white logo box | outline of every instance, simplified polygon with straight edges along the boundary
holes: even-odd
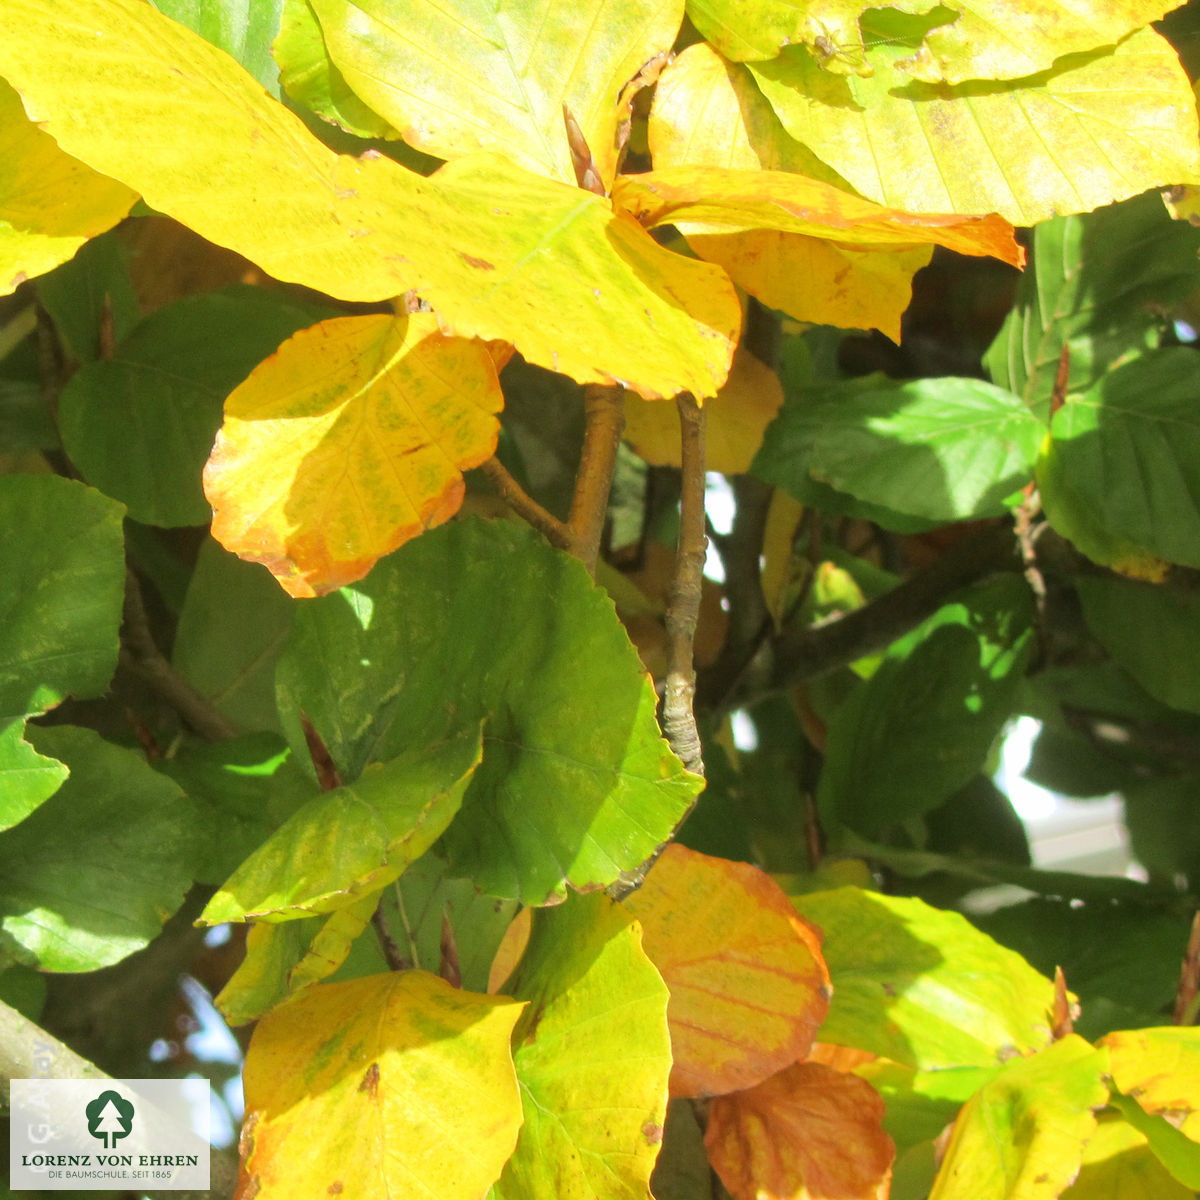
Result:
[[[210,1091],[208,1081],[200,1079],[12,1079],[10,1085],[10,1187],[14,1190],[207,1190],[209,1186],[209,1149]]]

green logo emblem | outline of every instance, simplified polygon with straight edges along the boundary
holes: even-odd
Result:
[[[128,1136],[131,1131],[135,1110],[134,1105],[114,1090],[106,1090],[85,1106],[89,1133],[94,1137],[103,1141],[106,1149],[112,1150],[117,1140]]]

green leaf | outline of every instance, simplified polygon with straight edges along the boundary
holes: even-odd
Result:
[[[185,744],[179,752],[154,764],[183,788],[203,814],[210,832],[196,874],[196,881],[218,886],[276,827],[269,804],[271,789],[290,751],[278,736],[268,733],[258,733],[210,744]]]
[[[1196,592],[1110,577],[1082,576],[1074,581],[1088,626],[1113,657],[1154,698],[1171,707],[1200,714],[1200,647],[1195,636],[1200,624],[1200,596]]]
[[[1096,1128],[1095,1111],[1104,1105],[1109,1095],[1103,1079],[1109,1056],[1073,1034],[1031,1057],[1014,1060],[967,1102],[956,1123],[929,1200],[1054,1200],[1078,1174],[1084,1146]]]
[[[1194,98],[1172,45],[1148,28],[1114,45],[1061,59],[1051,68],[1003,83],[966,82],[951,86],[917,81],[900,66],[908,45],[884,46],[872,56],[870,77],[831,74],[805,46],[789,46],[773,60],[748,65],[790,135],[807,146],[863,196],[888,206],[914,212],[998,213],[1018,225],[1031,225],[1056,215],[1090,210],[1176,179],[1194,180],[1200,171]]]
[[[306,803],[237,869],[207,905],[200,919],[210,924],[255,917],[281,921],[336,910],[368,892],[375,892],[395,879],[441,835],[459,808],[465,788],[480,759],[479,729],[466,727],[444,740],[421,745],[381,763],[370,764],[353,783],[333,789]]]
[[[432,530],[382,561],[364,582],[303,606],[277,672],[281,718],[296,753],[307,755],[298,713],[306,712],[346,781],[355,779],[371,759],[383,760],[456,729],[484,727],[484,756],[444,842],[454,874],[472,877],[483,892],[539,904],[565,893],[567,883],[582,889],[609,885],[621,871],[638,866],[669,836],[698,789],[699,780],[685,772],[660,737],[655,717],[656,696],[607,598],[576,560],[549,547],[528,528],[501,522],[462,521]]]
[[[248,730],[279,730],[275,699],[274,668],[291,628],[294,606],[263,567],[241,561],[208,538],[201,547],[189,583],[172,650],[172,665],[205,697],[239,727]],[[239,614],[236,622],[229,619],[230,611]]]
[[[126,504],[135,520],[165,526],[207,524],[212,513],[201,486],[201,472],[221,423],[224,398],[259,362],[312,319],[313,312],[260,289],[236,287],[220,293],[185,298],[148,316],[118,347],[113,358],[86,364],[64,387],[59,404],[60,427],[66,451],[88,481]]]
[[[1200,414],[1195,403],[1196,351],[1175,347],[1151,352],[1115,368],[1084,395],[1071,395],[1052,421],[1050,441],[1037,470],[1042,503],[1053,526],[1094,561],[1128,571],[1149,555],[1187,566],[1200,566]]]
[[[960,914],[935,910],[918,899],[884,896],[849,887],[804,896],[795,901],[800,912],[824,931],[823,949],[833,982],[832,1006],[819,1035],[822,1041],[861,1049],[921,1069],[961,1066],[993,1066],[1014,1054],[1037,1050],[1050,1043],[1049,1015],[1053,999],[1053,985],[1014,953],[973,928]]]
[[[1110,1102],[1138,1132],[1146,1138],[1156,1156],[1177,1180],[1193,1190],[1200,1189],[1200,1143],[1193,1141],[1161,1115],[1147,1113],[1133,1098],[1114,1093],[1110,1098]]]
[[[644,1200],[663,1134],[671,1057],[666,1016],[667,988],[642,949],[640,931],[606,896],[571,897],[564,905],[535,912],[530,941],[509,989],[515,997],[529,1002],[514,1032],[514,1057],[525,1113],[516,1149],[490,1195],[491,1200],[526,1200],[533,1195],[578,1200],[602,1195],[608,1200]]]
[[[99,356],[101,348],[101,330],[108,323],[113,338],[120,342],[132,329],[138,321],[138,302],[129,273],[128,250],[111,234],[94,238],[85,244],[73,258],[37,281],[36,288],[39,301],[51,316],[67,351],[81,362],[90,362]]]
[[[826,758],[817,793],[817,805],[826,824],[840,823],[868,836],[937,807],[978,773],[997,734],[1010,715],[1032,645],[1030,598],[1023,581],[1007,578],[964,594],[963,599],[944,607],[914,633],[894,644],[870,679],[864,681],[836,711],[828,728]]]
[[[62,765],[38,755],[21,737],[25,718],[48,710],[70,695],[87,698],[105,691],[116,665],[125,573],[121,527],[122,507],[89,488],[56,476],[0,476],[0,525],[5,531],[3,568],[0,572],[0,829],[17,824],[55,791],[67,773]]]
[[[177,785],[148,766],[136,753],[108,744],[90,730],[63,726],[30,731],[35,748],[65,761],[71,774],[58,792],[16,827],[0,835],[0,922],[6,940],[20,946],[18,953],[46,970],[64,972],[91,971],[117,962],[148,944],[181,902],[191,880],[200,850],[195,809]]]
[[[1005,499],[1029,482],[1046,427],[1011,393],[974,379],[945,378],[901,383],[877,381],[873,386],[856,383],[826,388],[798,403],[786,404],[768,430],[752,468],[758,476],[799,496],[807,476],[867,503],[940,523],[998,515],[1006,511]]]
[[[273,45],[273,53],[279,65],[279,82],[290,99],[314,112],[323,119],[358,137],[397,139],[400,135],[383,117],[371,110],[351,88],[330,58],[317,16],[309,0],[283,0],[279,34]]]
[[[1109,1031],[1103,1024],[1110,1015],[1101,1002],[1108,1000],[1127,1010],[1128,1019],[1154,1025],[1162,1018],[1158,1015],[1173,999],[1188,932],[1188,921],[1157,905],[1113,902],[1095,898],[1086,902],[1033,898],[972,919],[983,931],[1020,954],[1037,969],[1050,976],[1057,965],[1062,968],[1069,988],[1081,998],[1082,1014],[1076,1022],[1077,1032],[1093,1038]]]
[[[1195,773],[1168,776],[1170,777],[1131,780],[1123,786],[1124,819],[1134,857],[1146,868],[1152,878],[1174,881],[1181,877],[1187,879],[1193,892],[1200,884],[1200,824],[1194,820],[1196,795],[1200,780]]]
[[[152,0],[156,7],[167,16],[193,30],[235,59],[273,96],[279,97],[279,74],[271,53],[272,43],[280,28],[281,13],[285,0]]]
[[[900,1153],[923,1142],[936,1140],[964,1104],[984,1083],[995,1077],[1002,1067],[948,1067],[929,1070],[919,1070],[884,1060],[876,1060],[856,1068],[854,1073],[865,1079],[883,1096],[886,1106],[884,1129],[894,1140]]]
[[[1067,347],[1069,391],[1086,391],[1122,357],[1148,349],[1152,333],[1164,324],[1164,315],[1200,284],[1200,228],[1170,218],[1156,192],[1080,216],[1060,217],[1040,224],[1033,230],[1031,262],[1017,284],[1016,302],[984,359],[994,381],[1016,393],[1046,421],[1063,347]]]

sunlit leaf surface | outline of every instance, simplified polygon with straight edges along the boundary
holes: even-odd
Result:
[[[658,859],[642,886],[624,901],[624,907],[642,923],[645,949],[671,990],[668,1011],[672,1044],[672,1096],[710,1096],[751,1087],[806,1054],[828,1008],[829,984],[817,934],[798,920],[785,894],[770,877],[752,865],[713,858],[673,844]]]
[[[288,1200],[306,1194],[358,1196],[413,1195],[458,1200],[477,1200],[496,1178],[513,1149],[521,1121],[521,1104],[510,1051],[510,1036],[523,1006],[506,998],[465,993],[426,973],[406,971],[317,987],[269,1013],[258,1025],[244,1064],[246,1119],[242,1135],[242,1168],[236,1197]]]

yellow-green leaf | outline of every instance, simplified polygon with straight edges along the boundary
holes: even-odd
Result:
[[[0,82],[0,295],[10,294],[23,280],[40,275],[70,259],[85,241],[109,229],[126,215],[137,197],[129,188],[90,169],[60,150],[54,139],[27,118],[19,96],[4,81]]]
[[[1095,1112],[1107,1102],[1108,1090],[1103,1080],[1108,1062],[1107,1054],[1073,1034],[1033,1056],[1013,1060],[968,1101],[957,1119],[929,1200],[1054,1200],[1075,1177],[1079,1169],[1085,1145],[1097,1126]]]
[[[1143,1109],[1150,1113],[1171,1115],[1180,1123],[1184,1132],[1196,1142],[1200,1139],[1200,1027],[1166,1027],[1110,1033],[1099,1041],[1110,1052],[1112,1080],[1120,1091],[1135,1097]]]
[[[768,229],[734,233],[705,231],[705,226],[684,224],[682,231],[696,254],[723,267],[738,285],[768,305],[803,321],[853,328],[877,328],[898,342],[901,316],[911,300],[911,276],[929,261],[933,247],[857,246]],[[707,43],[687,47],[662,73],[656,88],[649,121],[649,142],[656,167],[699,165],[787,171],[845,188],[844,181],[787,133],[744,67],[724,61]]]
[[[849,244],[912,246],[918,244],[938,244],[971,256],[991,255],[1018,266],[1024,261],[1010,224],[997,216],[970,217],[946,213],[901,211],[884,207],[820,181],[784,172],[708,167],[680,166],[619,178],[614,186],[613,201],[648,226],[692,222],[734,230],[771,229],[829,239]]]
[[[612,181],[617,162],[618,95],[647,60],[670,49],[683,16],[683,0],[576,0],[525,0],[520,4],[488,5],[463,0],[398,4],[380,0],[312,0],[332,60],[359,97],[391,123],[412,146],[445,159],[484,149],[496,150],[527,169],[573,183],[576,178],[566,134],[562,107],[567,106],[581,127],[604,183]]]
[[[137,189],[152,207],[170,214],[209,240],[241,252],[273,275],[350,300],[381,300],[416,288],[431,303],[445,332],[514,343],[528,360],[588,382],[621,382],[643,395],[714,394],[726,376],[741,317],[733,286],[721,269],[667,251],[598,196],[525,171],[495,155],[469,156],[425,179],[382,156],[355,158],[333,154],[229,57],[141,0],[6,0],[0,7],[0,72],[20,93],[28,109],[68,153]]]
[[[516,1028],[514,1058],[524,1100],[525,1120],[516,1149],[492,1195],[493,1200],[596,1200],[648,1200],[648,1181],[663,1137],[671,1056],[667,1022],[667,987],[642,949],[640,927],[601,892],[585,896],[574,895],[561,906],[536,911],[530,942],[508,990],[530,1004]]]
[[[1195,1200],[1196,1193],[1173,1178],[1153,1153],[1144,1136],[1116,1114],[1110,1112],[1101,1114],[1098,1127],[1084,1148],[1082,1165],[1076,1181],[1061,1194],[1062,1200]]]
[[[282,921],[335,911],[392,882],[443,833],[461,806],[463,795],[482,756],[481,728],[466,726],[443,740],[413,748],[386,762],[370,764],[354,783],[320,794],[301,807],[236,870],[206,906],[200,920],[210,924],[254,918]]]
[[[414,970],[319,986],[275,1009],[259,1023],[247,1054],[244,1076],[246,1106],[238,1200],[291,1200],[305,1196],[395,1196],[477,1200],[498,1176],[514,1147],[521,1122],[521,1104],[510,1051],[511,1032],[524,1006],[505,997],[491,997],[460,991],[431,975]]]
[[[751,70],[786,129],[863,194],[881,203],[910,211],[997,212],[1018,224],[1033,224],[1054,215],[1087,211],[1165,183],[1191,183],[1200,178],[1200,146],[1192,88],[1172,46],[1154,31],[1144,29],[1112,48],[1063,59],[1052,68],[1007,84],[966,83],[954,86],[919,83],[884,59],[869,79],[829,74],[805,47],[791,47],[771,62],[753,64]]]
[[[486,460],[495,450],[503,399],[493,360],[483,343],[444,336],[430,314],[402,317],[379,315],[331,319],[295,335],[251,374],[226,400],[224,421],[204,474],[205,491],[214,511],[212,536],[242,558],[264,563],[292,596],[312,597],[362,578],[377,560],[427,528],[444,522],[458,510],[465,489],[461,472]]]

